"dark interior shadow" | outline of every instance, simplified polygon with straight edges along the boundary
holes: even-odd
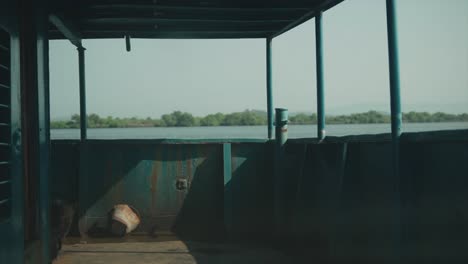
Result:
[[[274,182],[273,148],[272,144],[265,144],[248,143],[244,144],[232,144],[231,155],[232,177],[224,189],[224,196],[226,200],[225,207],[228,213],[226,217],[231,219],[224,219],[230,223],[229,237],[232,241],[263,243],[271,240],[273,228],[273,202]]]
[[[184,240],[207,241],[217,242],[226,240],[226,232],[224,224],[223,211],[223,180],[222,173],[223,169],[221,148],[218,147],[216,156],[210,155],[199,165],[196,168],[193,178],[190,179],[189,188],[179,212],[171,229],[178,237]]]
[[[284,208],[284,221],[282,229],[283,239],[277,242],[276,247],[280,248],[291,258],[294,263],[306,263],[312,261],[320,263],[332,263],[331,256],[330,240],[333,239],[330,230],[333,224],[333,219],[331,215],[337,206],[334,202],[338,196],[338,188],[342,162],[342,146],[338,144],[323,145],[314,143],[305,143],[293,142],[286,145],[283,161],[279,168],[285,183],[282,188],[285,195]]]

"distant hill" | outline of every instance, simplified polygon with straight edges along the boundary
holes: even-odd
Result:
[[[402,112],[409,112],[413,111],[418,112],[427,112],[432,113],[441,112],[451,114],[457,114],[468,113],[468,104],[460,103],[456,103],[452,104],[418,104],[402,105]],[[369,109],[385,114],[390,114],[390,103],[387,104],[383,103],[377,103],[375,104],[353,104],[336,107],[326,107],[326,115],[344,115],[356,113],[361,113],[369,111]],[[290,112],[289,115],[292,116],[299,114],[306,114],[310,115],[316,112],[315,108],[307,111],[298,111]]]

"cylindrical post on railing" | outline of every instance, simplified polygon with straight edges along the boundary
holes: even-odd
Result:
[[[275,111],[275,126],[276,126],[275,130],[275,134],[277,145],[281,147],[286,143],[288,135],[288,125],[287,127],[288,121],[288,110],[283,108],[276,108]]]
[[[275,189],[275,194],[274,198],[275,210],[274,220],[275,224],[275,233],[280,242],[284,232],[285,218],[285,207],[286,203],[285,190],[285,179],[283,170],[284,154],[284,147],[287,140],[288,134],[288,109],[277,108],[275,114],[275,157],[274,175]]]

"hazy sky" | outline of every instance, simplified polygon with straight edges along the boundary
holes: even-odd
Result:
[[[126,53],[124,39],[110,40],[87,40],[83,42],[86,49],[87,105],[88,113],[96,113],[100,115],[154,117],[177,110],[187,111],[200,116],[208,113],[241,111],[247,109],[266,109],[265,39],[235,40],[146,40],[132,39],[132,52]],[[398,9],[402,102],[403,111],[415,110],[457,112],[468,112],[468,0],[398,0]],[[362,111],[373,109],[389,112],[388,62],[386,28],[385,0],[346,0],[323,15],[325,66],[326,111],[331,114]],[[293,112],[302,111],[315,112],[316,106],[315,85],[315,58],[314,19],[273,40],[274,94],[274,107],[286,107]],[[63,118],[79,112],[77,50],[69,41],[50,41],[50,65],[51,111],[52,118]]]

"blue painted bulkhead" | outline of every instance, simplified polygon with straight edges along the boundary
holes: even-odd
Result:
[[[105,226],[107,214],[115,203],[128,203],[135,207],[142,216],[142,222],[136,232],[149,233],[155,227],[163,231],[171,230],[180,236],[198,239],[224,239],[227,233],[224,221],[233,223],[231,233],[238,237],[241,234],[269,233],[266,223],[271,216],[272,198],[271,181],[268,177],[274,173],[268,164],[272,163],[267,152],[272,154],[272,144],[259,143],[232,143],[231,153],[232,175],[231,180],[224,184],[223,175],[223,143],[161,143],[157,141],[90,141],[85,142],[85,147],[77,141],[52,141],[52,195],[79,204],[79,210],[84,216],[84,225],[86,229]],[[232,219],[224,219],[224,199],[231,197],[229,209]],[[179,179],[188,180],[190,189],[177,191],[176,184]],[[80,160],[80,150],[86,149],[84,160]]]
[[[468,258],[463,248],[468,240],[468,197],[466,193],[468,186],[468,131],[448,131],[442,132],[402,134],[400,168],[401,218],[396,220],[394,197],[394,179],[392,171],[392,143],[389,135],[330,138],[320,144],[315,140],[291,140],[287,142],[281,168],[286,196],[285,223],[282,240],[296,249],[308,248],[307,254],[324,255],[335,259],[389,261],[400,249],[402,257],[410,262],[416,260],[462,260]],[[149,233],[155,224],[162,231],[172,230],[183,239],[208,240],[274,241],[274,142],[249,142],[235,141],[230,143],[230,156],[226,152],[226,143],[219,141],[133,141],[129,140],[87,141],[85,161],[79,159],[79,151],[84,147],[77,141],[57,141],[52,142],[53,195],[77,201],[88,228],[105,224],[105,217],[114,204],[124,202],[136,206],[143,219],[136,233]],[[176,190],[177,179],[188,179],[188,190]],[[401,222],[401,242],[394,233],[397,220]],[[225,169],[228,164],[231,170],[230,179]]]

